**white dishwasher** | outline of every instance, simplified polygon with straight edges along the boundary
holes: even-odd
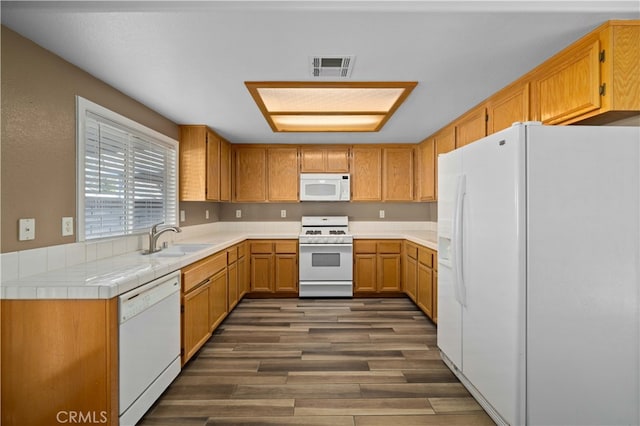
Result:
[[[180,372],[180,271],[176,271],[119,296],[119,418],[121,426],[134,426]]]

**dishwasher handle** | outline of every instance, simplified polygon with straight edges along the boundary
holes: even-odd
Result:
[[[180,271],[176,271],[172,273],[143,285],[124,294],[119,297],[119,322],[122,324],[173,294],[180,291]]]

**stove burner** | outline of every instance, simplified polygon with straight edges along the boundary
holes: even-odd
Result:
[[[304,233],[307,235],[320,235],[322,233],[321,230],[308,230]]]
[[[330,229],[329,234],[334,235],[346,235],[346,232],[343,230],[331,230]]]

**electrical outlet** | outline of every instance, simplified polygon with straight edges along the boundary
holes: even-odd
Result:
[[[379,210],[379,218],[385,218],[385,211],[383,210]]]
[[[284,209],[283,208],[280,212],[280,217],[282,218],[286,218],[287,214],[287,211]]]
[[[35,218],[25,218],[23,219],[19,219],[19,241],[35,240]]]
[[[73,223],[73,217],[63,217],[62,220],[62,236],[71,236],[74,234]]]
[[[242,217],[242,213],[240,209],[239,209],[235,211],[235,216],[236,218],[240,218]]]
[[[210,216],[209,210],[205,210],[205,219],[209,219],[209,214]]]

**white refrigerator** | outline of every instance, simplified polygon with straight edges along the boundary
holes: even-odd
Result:
[[[521,425],[640,425],[640,127],[543,126],[538,123],[518,123],[509,128],[451,152],[438,158],[438,344],[444,361],[498,424]]]

